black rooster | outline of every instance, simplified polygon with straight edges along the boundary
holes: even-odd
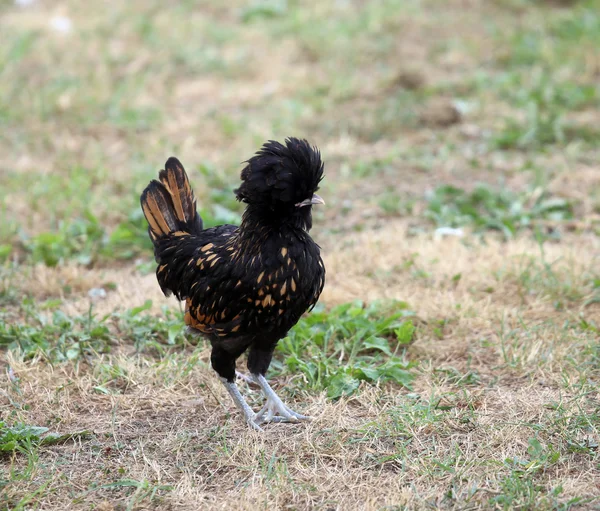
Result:
[[[312,205],[325,203],[316,193],[324,172],[319,151],[304,140],[289,137],[284,144],[268,141],[247,163],[241,174],[242,185],[235,191],[237,199],[247,204],[240,226],[226,225],[205,229],[196,209],[196,201],[183,166],[176,158],[169,158],[159,176],[159,181],[153,180],[141,195],[141,205],[148,224],[157,263],[157,279],[165,295],[175,294],[178,299],[186,301],[185,322],[190,328],[208,337],[212,346],[211,363],[250,426],[259,431],[261,423],[295,421],[309,418],[288,408],[270,387],[265,377],[276,345],[298,321],[304,312],[316,304],[324,286],[325,270],[319,247],[308,234],[312,224]],[[264,391],[267,403],[256,415],[241,395],[235,383],[237,358],[247,350],[250,376]]]

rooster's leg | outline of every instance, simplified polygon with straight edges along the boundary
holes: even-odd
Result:
[[[296,422],[300,420],[310,420],[310,417],[298,413],[287,407],[272,389],[263,375],[257,374],[252,375],[254,380],[261,388],[267,400],[266,404],[263,407],[256,415],[254,419],[256,423],[275,422]]]
[[[229,382],[224,378],[220,378],[228,392],[231,396],[234,402],[243,414],[246,421],[250,427],[257,431],[263,431],[257,423],[258,421],[258,416],[254,413],[241,394],[235,382]]]

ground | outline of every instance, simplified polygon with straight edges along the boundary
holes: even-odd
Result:
[[[0,383],[0,510],[283,509],[598,509],[600,505],[600,345],[600,172],[599,85],[600,5],[599,1],[451,0],[403,0],[320,2],[182,2],[171,8],[160,2],[84,3],[0,2],[0,343],[3,377]],[[270,425],[260,434],[246,427],[210,366],[206,343],[183,332],[181,306],[160,293],[138,200],[140,192],[171,154],[186,165],[207,224],[237,221],[242,210],[232,194],[243,162],[266,140],[302,136],[320,147],[327,167],[321,192],[328,205],[316,212],[313,236],[322,247],[328,276],[320,306],[281,343],[268,377],[287,403],[315,418],[311,423]],[[259,390],[242,382],[241,389],[256,410],[261,406]]]

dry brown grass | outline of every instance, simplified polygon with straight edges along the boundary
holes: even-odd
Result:
[[[26,416],[31,423],[59,422],[60,430],[93,429],[94,440],[45,450],[38,475],[46,480],[53,470],[48,491],[39,504],[44,509],[70,509],[104,501],[114,507],[130,498],[121,490],[102,488],[86,493],[92,484],[103,485],[124,478],[175,486],[169,493],[152,506],[160,509],[181,508],[245,509],[257,504],[269,508],[334,506],[340,509],[378,509],[386,505],[406,505],[411,508],[444,504],[444,494],[451,485],[461,501],[475,484],[479,492],[472,497],[472,505],[481,504],[498,489],[498,480],[505,474],[501,464],[506,458],[525,457],[532,425],[549,420],[548,404],[573,397],[543,383],[508,378],[489,391],[462,392],[459,399],[452,385],[433,384],[430,375],[424,374],[414,389],[424,395],[454,395],[453,410],[424,425],[418,416],[413,422],[406,397],[392,389],[366,389],[349,402],[329,403],[321,396],[309,396],[302,405],[317,419],[311,424],[299,426],[273,426],[264,434],[255,434],[225,412],[232,410],[227,396],[206,367],[195,370],[172,385],[164,385],[154,368],[124,358],[112,362],[127,368],[129,382],[120,396],[100,396],[92,390],[96,382],[92,370],[77,373],[41,371],[14,365],[22,380],[22,401],[33,403]],[[562,484],[567,498],[593,494],[598,474],[595,464],[573,454],[547,470],[541,480],[550,487]],[[400,436],[386,430],[390,415],[406,425],[406,433]],[[436,460],[452,460],[456,473],[436,473]],[[11,487],[12,492],[29,491],[36,482],[36,477],[27,485]],[[85,496],[81,504],[72,501],[73,493]],[[10,464],[13,469],[23,465],[23,460],[16,458]],[[567,413],[578,412],[578,402],[566,408]],[[596,434],[585,440],[591,443],[600,440]]]

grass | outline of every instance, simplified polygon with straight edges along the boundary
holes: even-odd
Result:
[[[476,232],[481,232],[497,230],[506,238],[511,238],[524,228],[543,226],[553,222],[557,225],[566,220],[572,219],[572,207],[567,200],[556,197],[548,197],[544,190],[537,188],[530,192],[518,195],[508,190],[496,190],[486,185],[479,185],[470,193],[450,185],[442,185],[434,190],[429,199],[425,215],[433,220],[437,226],[450,227],[472,226]]]
[[[24,318],[23,323],[17,323],[10,317],[6,320],[0,319],[0,344],[15,352],[24,359],[41,357],[51,363],[63,362],[67,360],[77,361],[88,357],[110,352],[112,346],[123,340],[130,341],[138,352],[149,348],[161,350],[165,346],[179,345],[184,337],[184,327],[181,314],[173,314],[170,310],[165,311],[166,318],[141,315],[153,305],[149,300],[141,306],[122,312],[101,316],[94,314],[92,304],[86,314],[70,316],[60,310],[61,300],[39,305],[30,300],[25,300],[20,312]]]
[[[359,302],[341,305],[326,313],[314,313],[302,320],[287,338],[278,347],[280,353],[285,357],[283,374],[304,375],[302,387],[316,391],[326,391],[328,397],[333,399],[354,394],[358,390],[361,380],[373,383],[390,381],[409,388],[414,376],[409,370],[415,364],[407,361],[402,356],[406,346],[412,342],[415,328],[410,319],[403,321],[399,319],[412,315],[404,303],[392,303],[384,307],[376,303],[366,308]],[[275,363],[273,368],[277,371],[279,364]]]
[[[135,0],[108,10],[99,5],[0,4],[0,345],[3,377],[0,390],[0,510],[53,509],[139,510],[144,509],[593,509],[598,508],[600,329],[598,114],[600,91],[598,85],[599,1],[552,2],[512,0],[479,3],[389,0],[364,2],[184,2],[172,7]],[[171,154],[180,158],[188,170],[206,226],[237,222],[243,210],[233,195],[241,165],[266,139],[305,136],[323,151],[327,176],[321,189],[328,206],[315,212],[314,237],[323,248],[328,275],[321,304],[279,343],[268,378],[291,407],[316,417],[309,425],[269,424],[261,436],[247,429],[210,368],[210,352],[204,341],[184,333],[181,306],[163,297],[154,277],[154,262],[139,204],[139,193]],[[255,386],[239,384],[250,405],[259,410],[263,401]],[[73,25],[65,34],[52,28],[51,18],[66,15]]]
[[[48,434],[48,428],[42,427],[30,426],[19,424],[9,427],[4,422],[0,422],[0,450],[4,453],[9,453],[17,451],[27,454],[35,447],[42,445],[50,445],[62,442],[76,438],[84,438],[90,434],[86,431],[60,435],[53,433]]]

